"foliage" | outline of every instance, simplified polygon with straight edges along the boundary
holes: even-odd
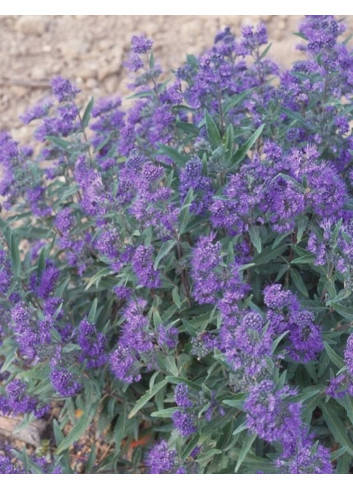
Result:
[[[213,47],[199,57],[191,56],[168,80],[154,59],[151,40],[135,35],[127,67],[133,74],[131,107],[123,113],[119,97],[89,102],[85,109],[76,104],[78,89],[60,76],[52,80],[53,95],[21,116],[25,124],[37,119],[33,148],[22,147],[6,133],[1,133],[0,158],[2,170],[0,193],[3,197],[0,262],[1,413],[25,415],[25,423],[36,417],[49,418],[53,403],[62,407],[59,420],[52,420],[55,440],[45,459],[8,449],[0,458],[1,472],[71,473],[69,450],[93,424],[112,448],[98,460],[93,447],[84,469],[88,473],[332,473],[351,473],[353,452],[353,396],[352,273],[353,264],[352,123],[353,52],[339,38],[345,28],[331,16],[307,16],[298,29],[305,57],[283,72],[268,57],[266,26],[244,27],[238,40],[228,28],[216,36]],[[66,423],[72,423],[71,431],[64,435]]]

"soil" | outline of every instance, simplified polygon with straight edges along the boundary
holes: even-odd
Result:
[[[263,21],[268,26],[269,40],[273,43],[269,56],[283,66],[288,66],[299,56],[294,47],[300,39],[292,35],[298,28],[300,16],[138,16],[119,15],[115,16],[0,16],[0,65],[2,69],[0,76],[0,130],[9,130],[15,139],[27,143],[30,137],[30,129],[19,122],[19,114],[50,92],[50,79],[59,74],[75,82],[81,90],[82,100],[88,100],[92,94],[97,98],[111,94],[127,95],[128,74],[122,64],[128,53],[132,35],[143,33],[154,39],[155,53],[157,59],[166,70],[177,68],[185,58],[186,54],[198,54],[211,45],[214,37],[223,27],[229,25],[235,34],[240,34],[241,26],[249,24],[253,25]],[[347,16],[346,23],[353,29],[353,16]]]

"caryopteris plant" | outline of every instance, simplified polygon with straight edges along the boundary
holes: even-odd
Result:
[[[0,253],[1,414],[24,415],[24,423],[43,416],[53,424],[53,434],[46,451],[38,450],[35,456],[4,446],[0,454],[1,473],[71,473],[78,470],[68,450],[92,428],[109,446],[98,458],[94,444],[82,470],[88,473],[352,473],[353,449],[353,314],[352,291],[353,247],[353,53],[342,36],[344,24],[331,16],[307,16],[299,27],[301,59],[285,72],[268,59],[266,26],[244,27],[238,38],[227,28],[216,37],[213,47],[199,57],[188,56],[186,63],[167,78],[155,61],[150,40],[135,35],[127,67],[133,74],[133,102],[125,112],[118,97],[92,101],[83,110],[76,102],[78,89],[60,76],[51,81],[53,95],[21,116],[26,124],[35,119],[33,149],[19,146],[6,132],[0,135],[2,215]],[[52,407],[60,408],[60,416],[53,420]]]

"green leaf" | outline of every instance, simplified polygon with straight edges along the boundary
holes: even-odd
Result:
[[[96,319],[97,309],[98,304],[98,300],[99,299],[95,298],[90,309],[90,311],[88,315],[88,320],[91,324],[95,323]]]
[[[281,109],[288,117],[296,122],[300,122],[301,125],[306,128],[309,128],[310,126],[306,119],[298,112],[296,111],[292,111],[292,110],[288,108],[282,107]]]
[[[336,460],[340,457],[345,453],[347,452],[347,448],[345,447],[343,447],[339,449],[332,452],[331,451],[330,457],[331,461],[335,461]]]
[[[57,448],[57,454],[59,454],[71,447],[79,438],[81,438],[88,429],[96,413],[97,403],[94,403],[89,409],[87,413],[84,413],[73,427],[68,435],[63,439],[62,439]]]
[[[186,56],[187,62],[187,63],[196,68],[198,67],[198,59],[193,55],[189,54]]]
[[[320,407],[323,413],[323,416],[327,425],[335,440],[342,446],[347,447],[347,451],[353,456],[353,446],[347,434],[347,429],[339,418],[335,409],[327,404],[321,403]]]
[[[12,266],[13,272],[15,276],[15,277],[19,277],[21,273],[21,261],[18,243],[18,241],[14,234],[15,233],[11,233],[11,241],[10,250]]]
[[[156,384],[150,389],[138,400],[134,407],[131,411],[128,416],[128,419],[130,419],[136,415],[147,403],[147,402],[155,396],[157,392],[161,389],[168,383],[168,379],[165,379]]]
[[[342,358],[331,348],[327,342],[324,342],[324,347],[326,352],[328,356],[335,366],[339,368],[340,369],[344,367],[344,362]]]
[[[220,133],[218,128],[214,120],[210,114],[207,110],[205,110],[205,114],[206,128],[209,142],[210,142],[212,149],[215,149],[222,145],[222,142]]]
[[[111,133],[109,133],[109,134],[98,146],[93,149],[95,149],[95,153],[97,153],[107,145],[111,138]]]
[[[152,414],[151,412],[151,416],[157,418],[171,418],[171,417],[177,408],[178,407],[171,407],[173,408],[169,408],[153,412]]]
[[[281,255],[288,247],[287,243],[275,249],[267,249],[263,250],[261,254],[257,255],[254,259],[255,266],[256,266],[268,263],[273,259],[279,257],[277,256]]]
[[[315,258],[313,254],[309,253],[296,258],[291,261],[291,264],[310,264],[314,263]]]
[[[181,302],[179,292],[179,290],[177,286],[173,288],[172,292],[172,296],[174,304],[176,305],[179,310],[181,307]]]
[[[188,160],[188,156],[180,154],[177,150],[169,146],[164,145],[162,144],[158,144],[159,149],[158,154],[163,154],[167,156],[173,160],[176,163],[182,166],[186,165],[185,164]]]
[[[349,307],[344,306],[340,304],[334,303],[331,307],[339,314],[346,319],[350,320],[351,322],[353,319],[353,309]]]
[[[96,448],[94,443],[92,443],[88,459],[86,464],[85,465],[85,474],[87,474],[91,473],[92,469],[93,469],[96,458]]]
[[[297,228],[297,238],[296,242],[299,243],[301,240],[304,232],[307,226],[309,220],[307,216],[301,216],[298,221]]]
[[[179,373],[174,356],[165,356],[164,361],[164,363],[166,370],[174,376],[178,376]]]
[[[214,449],[209,450],[206,452],[201,454],[197,459],[198,463],[204,466],[205,465],[211,460],[213,459],[215,455],[219,455],[222,454],[222,450],[213,448]]]
[[[85,291],[89,289],[92,285],[96,285],[97,288],[100,281],[102,278],[107,276],[112,275],[112,271],[111,271],[110,267],[105,267],[103,268],[102,268],[94,275],[90,278],[85,288]]]
[[[183,377],[171,376],[167,376],[166,379],[169,383],[175,384],[184,383],[191,387],[192,388],[198,391],[200,390],[200,385],[188,379]]]
[[[199,129],[195,126],[193,124],[179,121],[178,120],[175,124],[176,127],[186,133],[195,136],[197,136],[199,132]]]
[[[190,221],[192,216],[190,215],[189,208],[194,198],[193,190],[194,189],[190,188],[185,198],[183,206],[181,208],[179,216],[180,227],[179,228],[179,234],[182,235],[185,231]]]
[[[239,148],[232,159],[232,164],[228,171],[232,171],[238,167],[241,162],[246,156],[248,152],[256,142],[261,135],[264,129],[265,125],[266,124],[264,124],[260,126],[248,140],[246,143]]]
[[[192,451],[200,442],[200,438],[199,434],[196,433],[190,440],[183,449],[181,456],[182,459],[184,459],[189,456]]]
[[[268,44],[266,48],[263,51],[260,56],[256,61],[258,62],[262,60],[267,55],[271,48],[272,44],[271,42],[270,44]]]
[[[272,345],[271,352],[271,354],[273,354],[278,346],[279,344],[282,340],[289,332],[290,331],[285,331],[275,339]]]
[[[83,131],[87,127],[90,119],[92,110],[94,105],[94,98],[92,97],[86,108],[82,117],[82,122],[81,122]]]
[[[299,291],[306,297],[310,297],[309,296],[307,289],[303,280],[297,269],[291,268],[290,271],[290,275],[292,279],[294,284]]]
[[[245,395],[243,394],[239,394],[237,395],[236,395],[232,398],[223,400],[223,403],[229,406],[234,407],[238,409],[243,409],[244,399],[245,401]]]
[[[171,240],[163,243],[158,253],[154,262],[154,269],[157,270],[160,262],[163,258],[171,252],[176,245],[176,241],[175,240]]]
[[[68,151],[69,148],[71,143],[70,142],[58,137],[54,136],[47,136],[47,140],[65,151]]]
[[[260,235],[260,230],[259,226],[253,226],[249,229],[249,233],[250,239],[252,243],[256,249],[259,255],[261,253],[262,249],[262,247]]]
[[[303,403],[312,398],[316,396],[318,398],[321,391],[319,387],[315,386],[310,386],[308,387],[303,389],[303,391],[298,394],[291,397],[291,402],[299,402]]]
[[[352,461],[352,457],[349,453],[345,453],[339,457],[337,461],[337,465],[336,472],[338,474],[349,474],[350,472],[351,465]]]
[[[335,303],[340,302],[347,298],[352,294],[352,290],[351,290],[347,288],[344,288],[339,291],[339,293],[334,297],[326,301],[326,305],[329,306]]]
[[[344,400],[343,403],[348,416],[351,422],[352,424],[353,422],[353,399],[351,396],[347,395],[346,395]]]
[[[277,248],[280,243],[287,237],[292,233],[290,232],[283,234],[279,234],[275,239],[271,247],[273,249]]]
[[[245,264],[238,267],[238,268],[240,271],[250,269],[248,268],[253,268],[255,265],[255,263],[247,263],[249,264]]]
[[[227,158],[231,158],[233,156],[234,148],[235,135],[234,134],[234,128],[233,124],[229,124],[226,131],[224,144],[227,156]]]
[[[235,429],[237,430],[234,430],[232,434],[234,435],[232,436],[234,436],[242,432],[243,431],[247,430],[247,423],[245,422],[241,424]]]
[[[126,435],[127,414],[127,410],[126,406],[124,406],[122,411],[119,415],[113,431],[113,436],[116,447],[120,450],[121,446],[123,440]]]
[[[250,94],[251,90],[245,90],[238,94],[231,97],[225,102],[223,110],[226,115],[229,111],[229,110],[236,106],[240,104],[240,102],[244,99]]]
[[[149,59],[149,66],[151,70],[153,70],[155,65],[155,61],[153,52],[151,52]]]
[[[293,36],[294,35],[301,38],[301,39],[306,40],[307,40],[306,36],[303,34],[299,32],[293,32]]]
[[[248,436],[240,451],[234,472],[237,473],[239,469],[244,461],[252,446],[257,437],[256,433],[252,435]]]

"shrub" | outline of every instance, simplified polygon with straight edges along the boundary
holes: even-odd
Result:
[[[331,16],[307,16],[299,28],[303,58],[285,72],[268,59],[266,26],[244,27],[239,39],[227,28],[216,36],[213,47],[199,57],[188,56],[186,62],[168,79],[153,57],[152,42],[143,36],[134,36],[127,66],[132,73],[133,104],[125,112],[118,97],[89,102],[84,110],[76,103],[78,88],[60,76],[51,81],[53,94],[21,117],[25,124],[38,119],[32,148],[22,147],[6,133],[1,134],[0,161],[3,168],[0,192],[4,199],[1,226],[0,279],[2,391],[0,409],[3,414],[25,414],[24,423],[40,416],[52,420],[54,437],[43,459],[43,449],[33,457],[10,448],[0,458],[1,472],[71,472],[78,469],[69,459],[69,450],[91,427],[111,446],[103,457],[96,457],[94,443],[82,470],[88,473],[237,473],[349,473],[352,468],[353,442],[353,402],[352,268],[353,264],[352,131],[353,53],[340,37],[345,27]],[[59,420],[51,416],[52,405],[60,407]],[[69,422],[72,431],[63,431]]]

